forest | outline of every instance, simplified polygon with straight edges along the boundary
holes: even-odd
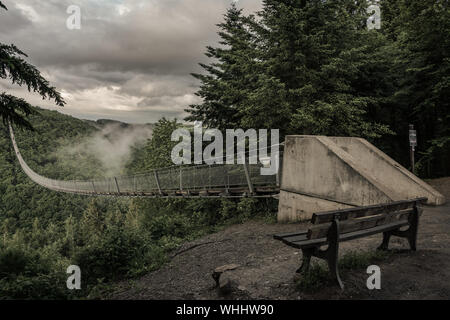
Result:
[[[271,221],[275,220],[276,201],[271,199],[262,202],[250,199],[236,200],[209,200],[101,198],[92,198],[49,191],[33,183],[22,171],[14,153],[7,129],[3,127],[0,136],[0,177],[0,295],[0,299],[65,299],[100,298],[115,281],[132,279],[158,268],[169,259],[170,253],[184,242],[194,239],[234,223],[241,223],[251,218],[256,218]],[[28,164],[41,174],[57,179],[79,179],[105,176],[106,169],[99,160],[86,151],[69,156],[56,152],[68,146],[79,144],[100,129],[98,123],[81,120],[52,111],[34,108],[35,113],[28,118],[35,131],[23,130],[16,132],[16,139]],[[152,139],[145,143],[135,145],[131,157],[121,173],[143,172],[152,168],[169,166],[171,162],[170,152],[174,142],[170,142],[170,133],[181,124],[175,120],[162,119],[154,126]],[[71,291],[66,288],[66,270],[69,265],[79,265],[82,271],[82,290]]]
[[[448,0],[381,0],[381,30],[367,30],[367,2],[350,0],[264,0],[262,11],[248,16],[233,3],[218,26],[221,45],[205,48],[211,64],[201,64],[205,72],[192,75],[199,80],[201,104],[187,106],[187,121],[202,121],[208,127],[222,129],[235,128],[280,129],[281,135],[304,134],[364,137],[405,166],[409,166],[408,124],[414,124],[418,134],[416,173],[423,178],[450,176],[450,56],[450,13]],[[241,223],[249,219],[263,219],[268,223],[275,221],[277,202],[273,199],[212,200],[91,198],[48,191],[36,185],[21,171],[10,142],[6,119],[15,123],[17,141],[29,166],[41,175],[57,179],[79,179],[105,176],[106,171],[101,162],[90,154],[82,152],[63,156],[57,150],[79,144],[99,130],[98,124],[35,107],[2,92],[0,99],[0,114],[5,122],[0,127],[0,299],[78,299],[103,297],[117,281],[132,279],[159,268],[170,259],[171,252],[185,242],[215,231],[229,224]],[[129,174],[171,165],[171,151],[176,142],[169,141],[171,133],[185,122],[163,118],[154,125],[152,138],[133,146],[132,155],[120,173]],[[81,290],[69,291],[66,287],[68,265],[79,265],[83,273]],[[0,77],[13,79],[5,61],[20,54],[17,48],[1,45],[0,50]],[[57,92],[45,88],[46,83],[32,82],[42,95],[64,105]],[[17,84],[28,84],[26,80]]]
[[[201,64],[205,72],[192,75],[201,81],[201,87],[198,94],[204,102],[188,107],[189,121],[200,120],[212,128],[255,128],[280,129],[281,135],[300,134],[365,137],[406,167],[410,167],[408,135],[409,124],[413,124],[418,132],[418,159],[415,170],[421,177],[450,176],[450,108],[449,104],[450,66],[449,54],[450,48],[450,13],[448,0],[407,1],[403,0],[383,0],[379,2],[381,9],[381,29],[367,30],[367,1],[337,0],[331,1],[309,0],[264,0],[262,12],[246,17],[238,7],[232,6],[226,14],[224,22],[218,25],[221,47],[207,47],[206,55],[213,60],[211,64]]]

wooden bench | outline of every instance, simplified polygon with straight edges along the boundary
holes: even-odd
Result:
[[[311,257],[315,257],[326,260],[332,277],[343,290],[344,286],[339,276],[338,263],[339,242],[347,241],[368,236],[379,233],[383,233],[383,241],[377,250],[388,250],[389,241],[391,236],[396,236],[408,239],[411,250],[415,251],[419,219],[422,210],[419,205],[427,201],[427,198],[420,198],[412,200],[400,201],[387,204],[383,204],[317,213],[312,216],[311,225],[308,230],[291,233],[273,235],[275,239],[280,240],[288,245],[302,250],[303,262],[297,273],[306,273],[309,269]],[[320,248],[326,245],[328,246],[326,250]],[[407,230],[400,230],[407,226]]]

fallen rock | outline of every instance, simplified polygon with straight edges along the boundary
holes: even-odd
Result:
[[[237,280],[232,274],[228,273],[222,276],[219,281],[219,285],[218,290],[219,294],[223,296],[227,296],[232,294],[236,292],[240,286],[238,281]]]
[[[216,283],[216,287],[220,287],[220,278],[223,273],[227,271],[231,271],[236,269],[240,267],[240,265],[234,264],[228,264],[230,265],[226,265],[219,267],[218,267],[213,271],[212,276]]]

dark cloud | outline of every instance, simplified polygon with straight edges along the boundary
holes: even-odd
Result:
[[[3,28],[3,26],[8,26],[8,29],[14,30],[14,32],[18,32],[32,25],[32,23],[22,12],[18,11],[12,11],[7,14],[6,15],[3,10],[0,20],[0,24],[2,27],[1,29],[3,34],[6,29]],[[1,39],[5,36],[1,35],[0,35],[0,39]]]
[[[63,111],[79,117],[91,118],[111,118],[133,122],[152,122],[163,116],[183,118],[186,106],[199,100],[194,94],[198,87],[198,82],[190,76],[190,72],[199,72],[198,63],[207,61],[203,54],[207,45],[217,44],[216,24],[220,22],[231,0],[14,0],[4,0],[10,11],[0,13],[0,43],[13,43],[29,54],[30,59],[56,87],[62,91],[68,103]],[[81,9],[81,30],[66,29],[67,9],[71,5],[78,5]],[[11,91],[44,107],[54,108],[50,102],[43,102],[20,88],[13,88],[2,79],[0,89]],[[249,12],[259,9],[260,0],[241,0],[239,4]]]

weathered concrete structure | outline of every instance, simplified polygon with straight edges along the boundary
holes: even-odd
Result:
[[[438,192],[364,139],[347,137],[301,136],[287,136],[285,142],[278,217],[279,221],[294,221],[310,219],[313,213],[323,211],[376,204],[422,197],[428,197],[428,204],[437,205],[445,203],[445,198]]]

